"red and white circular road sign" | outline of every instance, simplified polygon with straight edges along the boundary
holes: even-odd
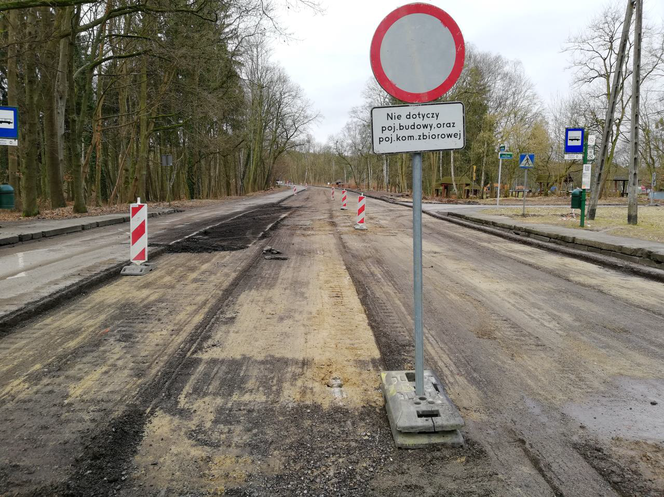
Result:
[[[378,82],[385,91],[399,100],[411,103],[420,103],[429,102],[442,96],[451,88],[458,79],[463,69],[465,54],[465,47],[461,30],[453,19],[443,10],[432,5],[421,3],[413,3],[398,8],[389,14],[378,26],[371,43],[370,59],[373,72]]]

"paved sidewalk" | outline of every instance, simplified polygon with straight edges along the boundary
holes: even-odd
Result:
[[[0,246],[14,244],[35,239],[49,237],[118,224],[129,221],[129,213],[123,214],[118,213],[96,216],[86,216],[77,218],[46,220],[13,221],[3,222],[0,226]],[[148,218],[179,212],[183,210],[171,208],[163,208],[149,211]]]

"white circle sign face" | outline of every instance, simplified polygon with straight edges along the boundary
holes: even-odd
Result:
[[[462,71],[465,57],[465,47],[462,34],[454,20],[442,10],[429,4],[415,3],[398,8],[387,16],[378,27],[371,44],[371,63],[374,74],[380,85],[391,95],[403,101],[414,103],[428,102],[437,99],[449,90],[457,80]]]
[[[383,69],[387,77],[398,87],[409,93],[426,93],[433,90],[449,77],[454,65],[454,59],[447,55],[456,52],[455,43],[449,29],[440,29],[441,23],[437,18],[424,14],[412,14],[401,18],[393,24],[386,32],[381,45],[380,53]]]

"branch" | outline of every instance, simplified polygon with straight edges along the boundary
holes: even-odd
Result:
[[[84,65],[78,69],[75,73],[73,77],[77,78],[83,70],[91,70],[99,65],[111,60],[118,59],[123,59],[130,58],[146,54],[148,52],[145,50],[143,51],[126,54],[113,55],[101,58]]]
[[[21,9],[35,7],[62,7],[75,6],[85,4],[95,3],[96,0],[18,0],[14,1],[11,1],[0,4],[0,12],[18,9]]]

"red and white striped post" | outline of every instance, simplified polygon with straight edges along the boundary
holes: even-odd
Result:
[[[336,188],[332,187],[331,192],[331,200],[334,200],[335,198],[335,189]]]
[[[358,230],[366,230],[367,228],[365,223],[365,219],[366,197],[361,193],[358,198],[358,207],[357,220],[354,228]]]
[[[293,194],[296,195],[297,193],[297,188],[295,185],[293,188]]]
[[[341,210],[347,210],[347,191],[344,189],[342,189],[342,197],[341,202],[342,200]]]
[[[138,198],[136,203],[130,205],[130,232],[131,236],[130,257],[131,262],[139,265],[145,263],[148,259],[147,250],[148,246],[147,205],[140,202],[140,198]]]

